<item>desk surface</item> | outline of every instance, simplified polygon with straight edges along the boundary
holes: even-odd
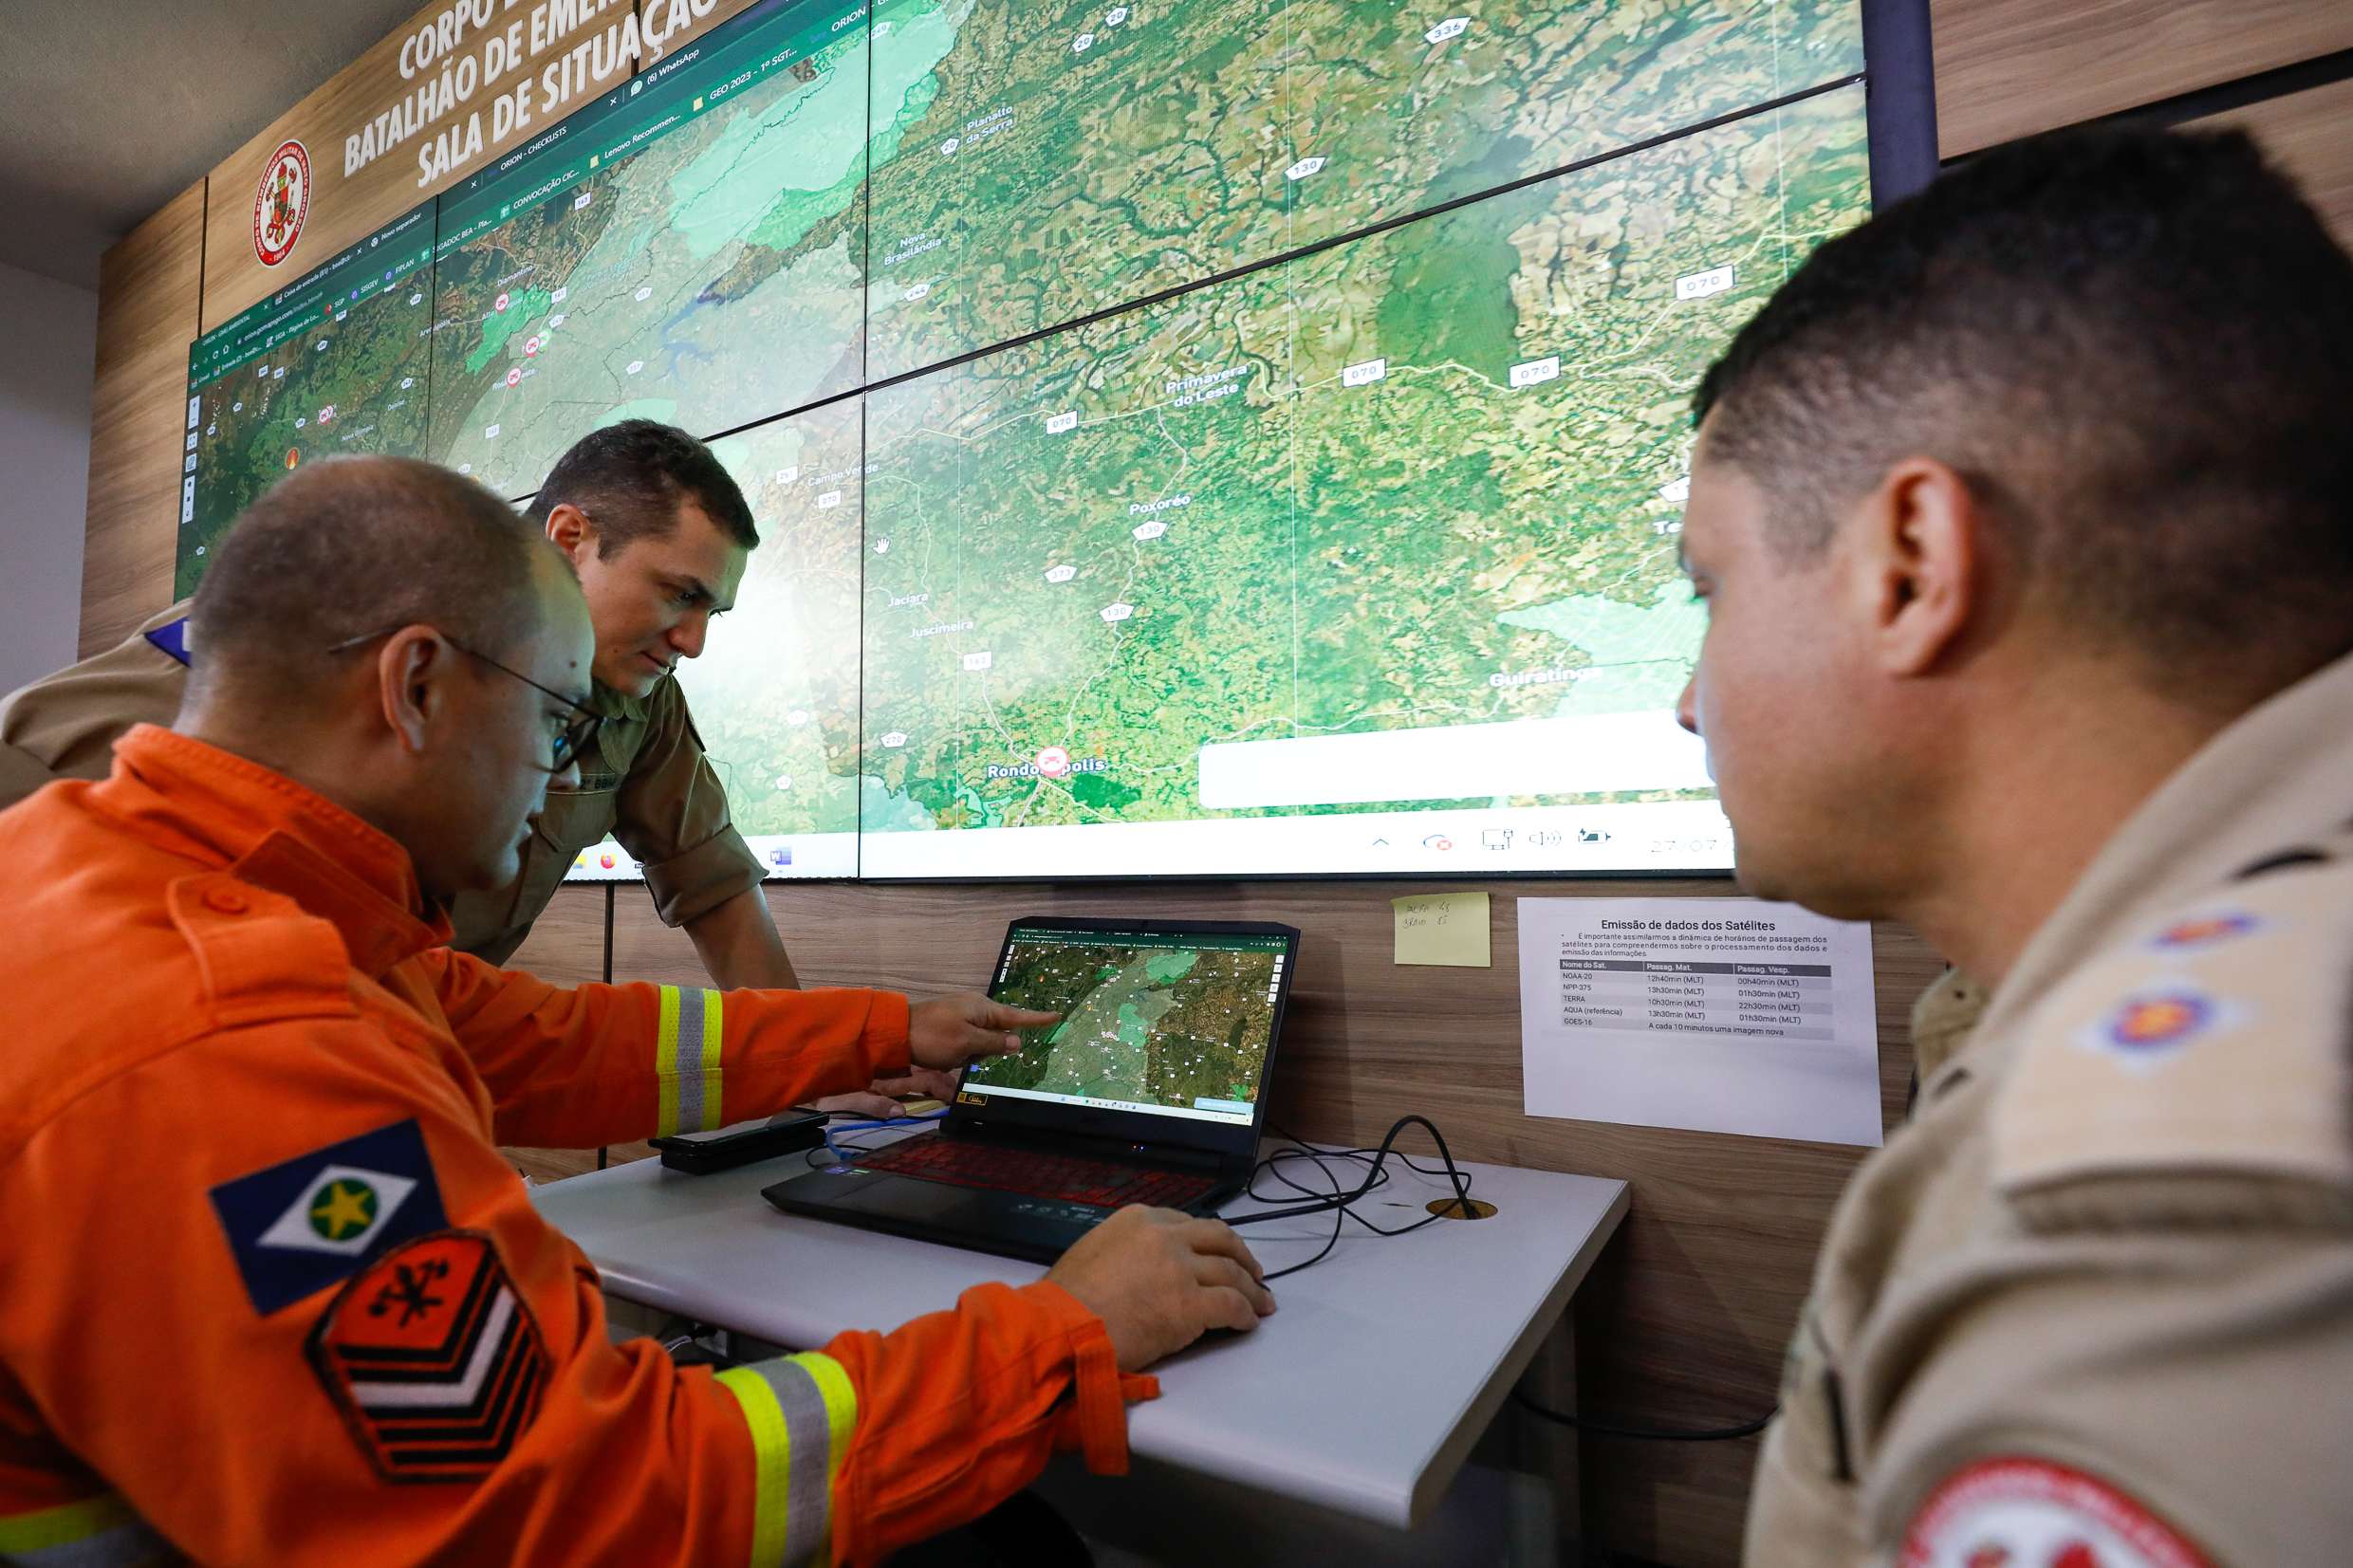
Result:
[[[1163,1397],[1130,1409],[1130,1447],[1161,1461],[1403,1528],[1418,1523],[1445,1488],[1627,1208],[1626,1186],[1615,1180],[1469,1164],[1476,1196],[1498,1208],[1490,1220],[1439,1222],[1409,1236],[1382,1239],[1351,1223],[1329,1257],[1274,1285],[1280,1310],[1255,1332],[1190,1349],[1156,1367]],[[1019,1285],[1042,1277],[1042,1266],[779,1214],[758,1196],[759,1190],[806,1168],[799,1153],[716,1175],[690,1178],[647,1159],[532,1190],[540,1212],[585,1250],[612,1294],[794,1347],[817,1347],[848,1328],[889,1329],[921,1313],[951,1307],[960,1290],[991,1279]],[[1243,1232],[1269,1272],[1308,1258],[1331,1233],[1329,1215],[1248,1226]],[[1360,1207],[1381,1225],[1408,1224],[1449,1187],[1391,1164],[1397,1179]],[[1265,1207],[1244,1199],[1227,1208],[1229,1217]]]

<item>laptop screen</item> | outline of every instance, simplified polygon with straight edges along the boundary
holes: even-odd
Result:
[[[1009,1005],[1061,1013],[1058,1024],[1023,1032],[1023,1050],[970,1066],[961,1083],[960,1102],[984,1103],[983,1096],[1141,1114],[1161,1118],[1248,1127],[1254,1121],[1281,997],[1289,941],[1276,932],[1083,930],[1014,925],[989,994]]]

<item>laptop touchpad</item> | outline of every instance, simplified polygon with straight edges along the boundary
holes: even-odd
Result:
[[[934,1224],[978,1218],[996,1212],[1000,1204],[991,1193],[960,1186],[877,1173],[853,1180],[844,1177],[838,1191],[827,1196],[835,1208]]]

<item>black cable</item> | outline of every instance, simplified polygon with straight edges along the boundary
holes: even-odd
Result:
[[[1445,1210],[1396,1229],[1382,1227],[1354,1211],[1350,1205],[1388,1185],[1390,1177],[1383,1165],[1393,1155],[1408,1168],[1434,1176],[1441,1171],[1426,1170],[1391,1147],[1408,1124],[1419,1124],[1431,1134],[1455,1194],[1452,1207],[1467,1217],[1473,1214],[1469,1194],[1473,1180],[1456,1167],[1440,1132],[1424,1117],[1410,1115],[1396,1121],[1377,1151],[1319,1149],[1270,1125],[1269,1129],[1298,1147],[1274,1150],[1254,1169],[1244,1192],[1258,1201],[1274,1201],[1256,1190],[1261,1176],[1269,1176],[1295,1192],[1317,1201],[1227,1219],[1232,1226],[1325,1212],[1334,1213],[1333,1230],[1321,1248],[1309,1259],[1263,1275],[1267,1282],[1295,1273],[1323,1260],[1335,1247],[1348,1219],[1381,1236],[1400,1236],[1452,1216]],[[1285,1160],[1311,1162],[1331,1183],[1331,1190],[1321,1193],[1293,1180],[1283,1169]],[[1339,1191],[1342,1179],[1325,1162],[1330,1159],[1353,1160],[1369,1167],[1363,1182],[1351,1192]]]
[[[1380,1150],[1321,1148],[1299,1138],[1290,1140],[1299,1147],[1274,1150],[1254,1171],[1245,1193],[1261,1202],[1276,1202],[1274,1195],[1257,1191],[1258,1177],[1270,1176],[1293,1192],[1316,1201],[1303,1208],[1312,1211],[1329,1207],[1376,1233],[1386,1236],[1402,1234],[1451,1215],[1442,1212],[1396,1229],[1385,1228],[1361,1215],[1350,1206],[1390,1186],[1390,1175],[1384,1167],[1384,1155],[1423,1175],[1447,1175],[1455,1190],[1455,1205],[1464,1205],[1474,1179],[1455,1169],[1439,1137],[1444,1167],[1425,1168],[1385,1143]],[[1328,1160],[1347,1160],[1368,1167],[1364,1183],[1350,1194],[1338,1191],[1342,1180],[1332,1172]],[[1283,1171],[1284,1162],[1303,1160],[1312,1163],[1331,1185],[1325,1191],[1304,1186]],[[1405,1123],[1401,1121],[1391,1129],[1392,1139]]]
[[[1345,1210],[1335,1212],[1332,1233],[1317,1252],[1303,1262],[1278,1269],[1264,1272],[1261,1277],[1262,1284],[1300,1271],[1320,1262],[1333,1250],[1341,1235]]]
[[[1279,1168],[1284,1155],[1307,1158],[1328,1176],[1330,1172],[1316,1151],[1303,1144],[1299,1150],[1278,1150],[1260,1163],[1246,1185],[1245,1194],[1262,1201],[1273,1201],[1255,1192],[1260,1174],[1270,1175],[1296,1192],[1308,1197],[1324,1196],[1294,1181]],[[1306,1261],[1262,1275],[1262,1282],[1296,1273],[1321,1261],[1332,1251],[1343,1230],[1346,1209],[1335,1210],[1332,1232],[1319,1250]],[[1332,1189],[1337,1190],[1339,1183],[1334,1179]]]
[[[1370,1148],[1318,1147],[1269,1121],[1268,1130],[1276,1136],[1299,1146],[1299,1151],[1276,1150],[1276,1155],[1306,1151],[1335,1158],[1369,1159],[1376,1152]],[[1404,1152],[1392,1150],[1392,1156],[1408,1169],[1424,1175],[1436,1176],[1450,1173],[1447,1166],[1425,1167]]]
[[[1714,1441],[1745,1438],[1760,1432],[1778,1412],[1778,1407],[1751,1422],[1736,1427],[1708,1430],[1673,1430],[1626,1428],[1568,1415],[1539,1405],[1515,1388],[1510,1393],[1511,1401],[1536,1415],[1582,1432],[1634,1439],[1668,1441]]]
[[[1298,1194],[1322,1201],[1336,1195],[1331,1191],[1321,1191],[1302,1186],[1281,1171],[1281,1163],[1285,1158],[1308,1160],[1329,1178],[1332,1173],[1325,1163],[1325,1159],[1353,1159],[1364,1164],[1371,1156],[1370,1151],[1318,1150],[1306,1145],[1299,1149],[1276,1150],[1253,1173],[1253,1186],[1245,1194],[1265,1202],[1275,1200],[1253,1190],[1258,1174],[1269,1175]],[[1435,1213],[1403,1227],[1391,1229],[1379,1225],[1357,1212],[1353,1207],[1343,1206],[1336,1208],[1336,1227],[1351,1219],[1379,1236],[1401,1235],[1454,1215],[1447,1212]],[[1370,1189],[1377,1192],[1389,1185],[1387,1171],[1381,1171]],[[1461,1177],[1464,1190],[1472,1184],[1472,1177]],[[1425,1170],[1424,1174],[1437,1175],[1445,1171]],[[1467,1201],[1458,1194],[1456,1203]]]
[[[1386,1179],[1381,1167],[1390,1155],[1393,1143],[1407,1126],[1417,1124],[1430,1132],[1455,1191],[1454,1204],[1466,1217],[1475,1212],[1470,1206],[1471,1180],[1457,1169],[1440,1132],[1426,1118],[1414,1114],[1398,1118],[1371,1157],[1371,1169],[1364,1182],[1352,1192],[1337,1193],[1318,1202],[1225,1218],[1230,1226],[1251,1225],[1345,1208],[1380,1187]],[[1402,1234],[1404,1230],[1385,1231],[1360,1217],[1360,1222],[1385,1235]],[[1345,1156],[1362,1158],[1359,1153]]]
[[[1333,1233],[1320,1251],[1306,1262],[1264,1276],[1269,1280],[1306,1267],[1330,1253],[1347,1218],[1383,1236],[1403,1234],[1449,1216],[1442,1213],[1394,1230],[1383,1228],[1346,1207],[1388,1183],[1381,1163],[1393,1153],[1401,1163],[1422,1174],[1436,1175],[1442,1172],[1421,1167],[1390,1147],[1407,1123],[1418,1123],[1429,1130],[1444,1162],[1443,1173],[1453,1179],[1462,1212],[1468,1214],[1470,1179],[1456,1169],[1441,1134],[1422,1116],[1406,1116],[1395,1123],[1378,1151],[1319,1149],[1269,1122],[1269,1130],[1298,1147],[1274,1151],[1254,1171],[1245,1193],[1268,1201],[1255,1190],[1260,1174],[1269,1175],[1302,1195],[1314,1195],[1280,1169],[1284,1158],[1306,1158],[1328,1175],[1325,1158],[1353,1159],[1372,1167],[1363,1184],[1344,1198],[1228,1220],[1231,1225],[1336,1208]],[[1516,1389],[1510,1391],[1513,1401],[1535,1415],[1584,1432],[1632,1439],[1665,1441],[1731,1441],[1757,1434],[1770,1422],[1778,1408],[1738,1427],[1706,1430],[1668,1430],[1623,1427],[1573,1416],[1539,1405]]]

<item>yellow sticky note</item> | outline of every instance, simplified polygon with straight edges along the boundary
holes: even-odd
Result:
[[[1395,962],[1399,965],[1425,965],[1491,968],[1489,897],[1487,892],[1451,892],[1393,898],[1395,925]]]

